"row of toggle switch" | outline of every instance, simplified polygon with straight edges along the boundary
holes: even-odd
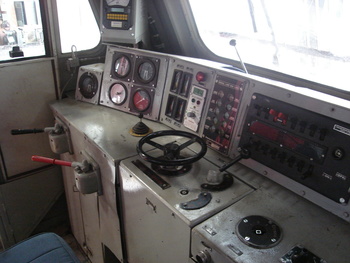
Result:
[[[282,164],[286,163],[287,164],[289,168],[296,168],[296,171],[302,176],[299,178],[304,179],[312,175],[314,169],[314,165],[308,163],[304,160],[303,159],[299,159],[294,155],[289,155],[286,151],[282,151],[275,146],[267,143],[263,143],[262,141],[258,140],[256,141],[252,141],[251,143],[251,147],[250,147],[253,151],[251,152],[258,152],[270,157],[272,160],[277,161]]]
[[[292,130],[307,135],[311,137],[315,137],[317,136],[320,141],[324,141],[326,137],[327,133],[327,128],[320,128],[315,124],[309,124],[305,120],[300,120],[296,117],[290,117],[284,113],[271,108],[263,107],[259,105],[255,105],[256,113],[257,117],[262,117],[267,120],[271,120],[272,122],[279,123],[284,126],[288,127]]]

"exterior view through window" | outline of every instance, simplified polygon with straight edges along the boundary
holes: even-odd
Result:
[[[189,0],[199,33],[206,46],[214,53],[219,56],[239,60],[233,47],[229,45],[230,39],[235,39],[237,48],[242,59],[245,63],[281,72],[286,74],[324,84],[340,89],[350,91],[350,86],[347,81],[350,70],[350,34],[348,34],[350,22],[350,1],[336,0],[291,0],[287,1],[275,0],[218,0],[214,2],[207,0]],[[212,6],[221,7],[216,9]]]
[[[99,44],[100,40],[100,32],[95,18],[92,11],[88,0],[57,0],[57,4],[60,34],[61,48],[62,53],[66,53],[71,52],[73,44],[75,46],[74,50],[78,51],[91,49],[95,47]]]
[[[46,55],[44,43],[44,37],[43,33],[40,9],[39,0],[26,0],[22,1],[6,0],[0,0],[0,61],[10,60],[18,57],[33,57]],[[11,53],[13,57],[11,57],[9,52],[12,51],[15,46],[19,47],[20,51],[24,51],[22,56],[21,53]]]

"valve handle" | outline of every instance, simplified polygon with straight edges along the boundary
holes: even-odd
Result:
[[[65,161],[51,158],[39,156],[32,156],[32,161],[41,162],[46,163],[59,165],[63,166],[76,167],[77,165],[77,163],[73,162]]]
[[[44,129],[13,129],[12,131],[11,129],[11,134],[14,135],[30,134],[41,133],[45,132]]]

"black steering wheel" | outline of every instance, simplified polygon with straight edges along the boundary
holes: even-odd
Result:
[[[190,164],[202,158],[206,154],[207,150],[207,146],[203,139],[195,135],[188,132],[173,130],[165,130],[151,133],[139,140],[137,147],[137,151],[141,158],[145,160],[154,164],[165,166],[177,166]],[[177,142],[172,142],[162,145],[156,142],[152,141],[152,139],[166,136],[178,136],[188,138],[190,139],[184,143],[180,144]],[[181,155],[182,150],[194,143],[198,143],[201,147],[200,152],[196,153],[189,157],[185,157]],[[152,156],[145,152],[142,147],[146,144],[148,144],[154,147],[163,151],[163,155],[156,157]]]

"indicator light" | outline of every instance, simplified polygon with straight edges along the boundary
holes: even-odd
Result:
[[[206,74],[202,72],[198,72],[196,75],[196,79],[198,82],[202,82],[206,80]]]

